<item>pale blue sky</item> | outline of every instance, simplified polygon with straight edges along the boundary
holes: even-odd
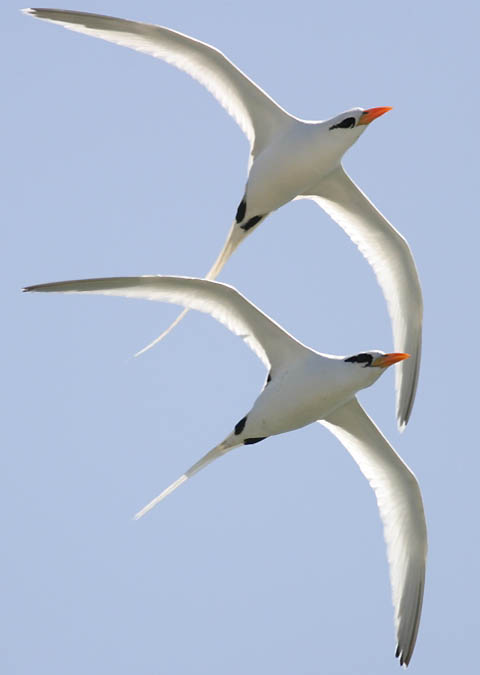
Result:
[[[162,62],[20,15],[21,4],[8,0],[0,6],[1,56],[3,67],[2,141],[3,303],[7,316],[2,335],[4,398],[2,605],[0,622],[2,674],[241,675],[385,674],[400,672],[394,656],[393,615],[383,537],[373,494],[348,454],[319,424],[234,452],[199,475],[138,523],[132,515],[223,437],[249,408],[264,381],[264,368],[242,342],[206,316],[192,313],[166,341],[140,359],[128,358],[162,330],[177,311],[174,307],[108,298],[20,295],[22,285],[79,277],[155,273],[201,275],[209,268],[225,237],[244,188],[248,145],[237,125],[199,84]],[[359,396],[366,408],[419,478],[424,497],[430,546],[423,616],[411,673],[473,673],[477,665],[478,621],[478,333],[478,10],[476,2],[264,2],[79,0],[62,6],[164,24],[217,46],[294,115],[321,120],[350,107],[395,106],[393,111],[374,123],[345,157],[346,169],[413,246],[425,299],[424,356],[416,404],[406,432],[400,436],[395,428],[393,372]],[[389,318],[371,269],[338,227],[312,202],[295,202],[276,212],[240,247],[219,278],[234,285],[301,340],[321,351],[347,355],[367,348],[392,349]]]

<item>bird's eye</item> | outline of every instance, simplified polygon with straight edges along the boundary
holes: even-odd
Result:
[[[339,123],[334,125],[329,128],[331,130],[339,128],[352,128],[356,125],[356,121],[354,117],[348,117],[343,120]]]
[[[372,355],[364,353],[362,353],[357,355],[349,357],[350,358],[345,359],[345,362],[358,363],[365,363],[365,367],[367,367],[371,365],[373,359]]]

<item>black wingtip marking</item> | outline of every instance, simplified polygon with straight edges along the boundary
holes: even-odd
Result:
[[[242,222],[245,216],[246,210],[246,205],[247,207],[245,196],[240,203],[237,210],[236,215],[236,222],[238,223]]]
[[[396,658],[400,657],[399,660],[399,665],[402,666],[403,666],[405,662],[405,656],[400,647],[398,644],[395,652],[395,656]],[[408,665],[408,663],[407,663],[404,665]]]
[[[244,445],[248,445],[257,443],[264,440],[268,437],[258,437],[256,438],[249,438],[244,440]]]
[[[414,650],[418,632],[423,601],[424,582],[424,578],[423,576],[418,585],[417,600],[412,630],[409,638],[405,642],[405,646],[401,647],[398,643],[396,649],[395,656],[400,657],[399,662],[400,666],[408,667]]]
[[[237,435],[241,434],[245,426],[247,420],[247,416],[243,418],[235,425],[234,430],[235,435]]]
[[[245,231],[247,231],[252,228],[260,222],[260,221],[265,217],[261,215],[259,216],[255,216],[250,219],[244,224],[239,227]]]
[[[271,372],[269,372],[267,376],[267,385],[272,379]]]

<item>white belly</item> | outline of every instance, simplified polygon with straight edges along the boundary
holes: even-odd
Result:
[[[343,371],[336,371],[341,377],[333,376],[330,369],[324,369],[322,365],[310,360],[294,373],[286,373],[272,381],[261,393],[247,417],[245,432],[249,437],[263,437],[287,432],[307,425],[325,417],[336,408],[354,396],[351,380],[344,377]]]
[[[265,150],[253,161],[246,188],[247,217],[268,214],[303,193],[310,187],[315,185],[339,163],[340,157],[337,146],[330,143],[328,138],[313,125],[303,124],[292,129],[290,133],[279,139]]]

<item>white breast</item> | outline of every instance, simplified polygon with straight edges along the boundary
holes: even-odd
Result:
[[[248,434],[254,436],[270,436],[293,430],[322,419],[339,406],[351,398],[359,388],[358,383],[352,381],[350,369],[344,366],[343,361],[324,357],[318,354],[312,354],[282,373],[278,374],[265,388],[256,401],[248,416]]]
[[[267,214],[305,192],[312,184],[316,184],[338,164],[344,151],[326,129],[323,125],[294,121],[286,133],[279,137],[255,158],[250,173],[246,191],[248,216]]]

